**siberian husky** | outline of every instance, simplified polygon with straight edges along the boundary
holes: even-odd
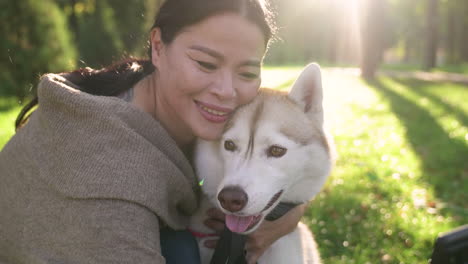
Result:
[[[309,64],[299,76],[289,93],[265,89],[261,89],[258,96],[249,104],[239,108],[228,122],[221,139],[217,141],[199,141],[196,147],[194,161],[197,175],[202,184],[203,196],[199,210],[191,219],[190,228],[199,237],[210,236],[211,230],[202,223],[206,218],[206,210],[214,206],[219,207],[226,215],[226,225],[233,232],[247,234],[256,230],[265,217],[281,202],[298,203],[308,202],[320,191],[332,167],[332,149],[323,127],[322,89],[320,67],[316,64]],[[313,237],[306,225],[300,223],[295,231],[277,240],[258,260],[259,264],[270,264],[321,263]],[[213,252],[202,245],[207,238],[199,238],[200,251],[203,264],[209,263]]]

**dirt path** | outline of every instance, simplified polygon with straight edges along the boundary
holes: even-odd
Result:
[[[444,82],[451,82],[464,84],[468,84],[468,75],[464,74],[453,73],[445,72],[435,72],[413,71],[404,71],[384,70],[380,70],[376,73],[379,75],[400,78],[411,78],[425,81]],[[360,76],[360,68],[332,68],[326,68],[323,70],[332,72],[345,74],[357,76]]]
[[[403,78],[412,78],[420,80],[428,81],[443,82],[453,82],[457,83],[468,84],[468,75],[460,74],[456,73],[440,72],[433,72],[413,71],[409,72],[397,71],[385,70],[383,71],[379,71],[378,75],[379,74],[392,77]]]

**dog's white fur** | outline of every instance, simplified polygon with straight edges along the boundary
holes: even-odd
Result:
[[[234,214],[241,215],[261,215],[261,220],[244,232],[246,234],[252,232],[259,226],[263,219],[280,201],[296,203],[308,202],[320,191],[332,167],[332,147],[326,136],[323,125],[322,90],[320,67],[316,64],[309,64],[303,71],[294,84],[289,94],[270,90],[262,89],[253,102],[237,110],[228,123],[221,139],[217,141],[198,141],[195,153],[195,167],[199,179],[204,181],[202,188],[204,194],[198,211],[191,219],[190,228],[198,232],[213,233],[202,222],[207,219],[206,210],[214,205],[227,214],[233,214],[222,208],[217,198],[220,191],[226,186],[238,186],[248,195],[248,201],[244,208]],[[294,231],[276,241],[258,260],[258,264],[291,263],[321,263],[312,234],[305,224],[300,223]],[[202,245],[205,239],[198,239],[203,263],[209,263],[213,252]],[[267,156],[268,149],[273,145],[285,148],[287,153],[280,157]],[[229,151],[224,148],[225,140],[230,140],[236,144],[236,151]],[[265,210],[266,206],[280,190],[284,191],[272,206]]]

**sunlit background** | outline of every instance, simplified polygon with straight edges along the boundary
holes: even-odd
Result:
[[[468,223],[468,76],[468,0],[271,0],[270,5],[276,14],[277,34],[268,51],[262,75],[262,85],[278,89],[288,89],[304,65],[312,61],[322,64],[326,124],[337,145],[338,158],[332,175],[323,191],[311,204],[303,220],[314,232],[325,264],[345,263],[368,264],[378,263],[417,264],[428,263],[437,235]],[[64,71],[86,66],[99,68],[127,56],[145,56],[149,29],[160,2],[155,0],[2,0],[0,4],[0,132],[0,149],[14,133],[13,123],[21,107],[34,93],[38,77],[42,73]]]
[[[462,72],[468,69],[468,22],[466,18],[468,13],[468,2],[464,0],[420,0],[416,1],[400,0],[270,0],[270,5],[275,12],[278,31],[277,37],[271,46],[265,62],[270,65],[300,65],[310,61],[316,61],[328,66],[352,66],[361,68],[365,76],[372,77],[377,69],[402,69],[423,70],[438,69]],[[0,33],[3,37],[0,65],[4,69],[0,77],[6,85],[1,89],[12,91],[22,98],[39,73],[71,69],[85,66],[101,67],[128,55],[145,56],[148,31],[160,2],[156,0],[137,0],[130,2],[123,0],[65,0],[23,1],[3,0]]]

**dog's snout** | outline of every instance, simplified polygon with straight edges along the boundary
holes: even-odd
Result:
[[[236,186],[230,186],[232,187],[227,187],[221,190],[221,191],[218,195],[218,199],[222,207],[227,210],[231,212],[237,212],[243,209],[247,203],[248,199],[247,195],[240,187]]]

